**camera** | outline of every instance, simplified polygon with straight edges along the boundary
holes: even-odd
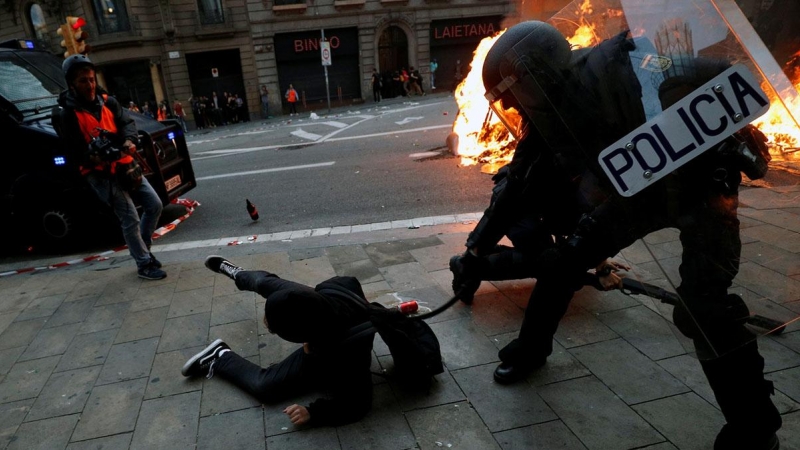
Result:
[[[89,145],[87,153],[90,156],[96,155],[103,161],[108,162],[112,162],[120,159],[122,155],[122,151],[114,146],[109,137],[112,134],[107,130],[98,128],[99,134],[97,137],[93,138]]]

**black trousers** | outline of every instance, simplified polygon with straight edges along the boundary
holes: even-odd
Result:
[[[304,353],[303,349],[299,348],[285,359],[264,369],[233,352],[227,352],[220,357],[214,365],[214,374],[222,377],[252,395],[262,403],[272,403],[280,401],[308,392],[314,382],[312,375],[315,371],[313,359]]]

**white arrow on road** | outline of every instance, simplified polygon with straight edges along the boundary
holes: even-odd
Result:
[[[420,120],[424,118],[425,117],[406,117],[408,118],[404,118],[402,121],[394,122],[399,125],[404,125],[411,122],[416,120]]]
[[[304,139],[307,139],[315,141],[319,140],[323,136],[308,132],[307,132],[300,128],[298,128],[298,129],[290,133],[293,135]]]

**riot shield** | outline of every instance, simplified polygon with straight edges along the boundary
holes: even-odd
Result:
[[[737,215],[738,191],[742,171],[752,178],[763,176],[771,157],[765,136],[750,124],[767,112],[776,94],[713,0],[605,0],[572,3],[541,26],[520,38],[504,54],[498,67],[500,82],[486,93],[490,106],[514,135],[536,132],[558,161],[566,161],[565,171],[575,178],[590,172],[600,181],[593,186],[599,199],[582,230],[588,261],[613,255],[648,235],[663,229],[677,229],[682,250],[669,319],[695,342],[699,358],[715,358],[741,346],[758,336],[780,330],[798,317],[789,303],[800,299],[772,296],[747,289],[748,283],[740,275],[741,237]],[[559,31],[565,43],[552,39],[552,27]],[[786,284],[797,282],[785,276]],[[771,311],[762,317],[755,313]],[[566,45],[569,55],[560,50]]]

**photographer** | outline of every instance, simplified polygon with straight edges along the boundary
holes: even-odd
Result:
[[[134,158],[138,136],[136,125],[133,120],[115,98],[109,96],[96,84],[95,67],[88,57],[79,54],[70,56],[64,60],[62,68],[68,87],[59,97],[59,109],[53,117],[55,127],[60,136],[66,141],[74,159],[79,161],[80,171],[101,200],[112,207],[120,222],[126,244],[138,267],[138,276],[143,279],[156,280],[165,278],[166,274],[161,268],[161,264],[149,251],[153,234],[162,210],[162,202],[142,173]],[[143,208],[143,215],[140,221],[133,199],[137,200]]]

